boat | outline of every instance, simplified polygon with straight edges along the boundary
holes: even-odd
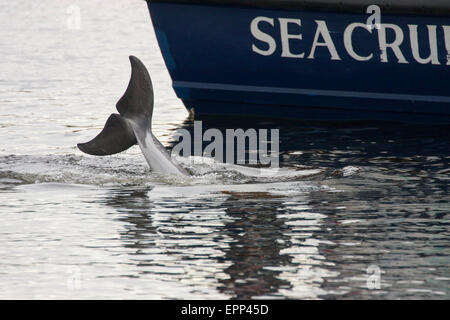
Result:
[[[175,0],[146,0],[161,52],[172,80],[174,91],[194,117],[211,116],[263,117],[302,120],[375,120],[450,123],[450,0],[444,0]]]

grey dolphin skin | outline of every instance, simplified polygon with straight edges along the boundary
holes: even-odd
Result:
[[[172,161],[169,154],[163,146],[152,133],[151,125],[154,103],[153,89],[150,76],[144,64],[137,57],[129,56],[132,71],[130,80],[127,89],[116,105],[116,107],[120,114],[112,114],[108,119],[102,131],[95,138],[88,142],[77,145],[80,150],[88,154],[100,156],[115,154],[123,151],[138,143],[151,170],[156,172],[163,173],[181,175],[188,175],[187,171]]]

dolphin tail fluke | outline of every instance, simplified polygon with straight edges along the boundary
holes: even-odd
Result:
[[[144,64],[137,58],[133,56],[129,56],[132,72],[128,86],[125,92],[116,105],[117,109],[122,116],[127,119],[133,120],[136,122],[141,122],[146,121],[145,125],[151,128],[151,120],[153,111],[154,101],[152,82],[149,74]]]
[[[104,128],[99,135],[92,140],[86,143],[78,144],[79,149],[84,152],[93,155],[109,155],[121,152],[138,143],[151,169],[156,172],[174,174],[187,174],[187,172],[177,164],[171,161],[170,155],[151,132],[151,124],[154,102],[152,82],[149,74],[143,63],[136,57],[130,55],[131,69],[132,69],[131,76],[127,89],[116,105],[116,107],[120,114],[112,114],[107,121]]]
[[[135,123],[140,127],[151,129],[151,121],[153,110],[153,89],[150,76],[144,64],[137,57],[129,56],[132,71],[128,86],[125,92],[116,105],[116,107],[120,114],[112,114],[108,119],[101,133],[89,142],[78,144],[78,148],[82,151],[89,154],[101,156],[114,154],[124,151],[137,143],[136,136],[129,120]]]
[[[133,130],[126,120],[118,114],[111,114],[106,123],[102,131],[95,138],[90,141],[85,143],[81,143],[77,145],[80,150],[88,154],[99,156],[112,155],[124,151],[137,143],[137,141]]]

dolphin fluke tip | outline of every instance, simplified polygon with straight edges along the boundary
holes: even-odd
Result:
[[[128,119],[146,119],[150,125],[153,111],[153,102],[154,102],[152,82],[148,71],[142,61],[131,54],[129,58],[131,65],[131,75],[127,89],[116,105],[117,109],[122,116]]]
[[[133,130],[124,118],[117,114],[112,114],[108,119],[102,131],[95,138],[88,142],[77,144],[77,147],[83,152],[91,155],[102,156],[115,154],[124,151],[137,143],[137,141]]]
[[[132,55],[130,55],[129,58],[130,62],[133,63],[140,62],[142,63],[136,56]]]
[[[85,153],[90,154],[92,154],[88,151],[90,151],[88,147],[87,146],[88,143],[78,143],[77,145],[78,149]]]

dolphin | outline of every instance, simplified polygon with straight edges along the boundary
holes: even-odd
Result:
[[[179,175],[188,175],[187,171],[176,163],[172,161],[170,155],[164,147],[152,133],[152,119],[154,103],[153,87],[150,76],[144,64],[136,56],[130,56],[131,68],[132,72],[128,86],[125,92],[116,105],[119,114],[114,113],[108,118],[102,131],[94,138],[90,142],[76,144],[83,153],[99,156],[112,155],[126,150],[137,143],[142,151],[147,162],[151,170],[159,173]]]

